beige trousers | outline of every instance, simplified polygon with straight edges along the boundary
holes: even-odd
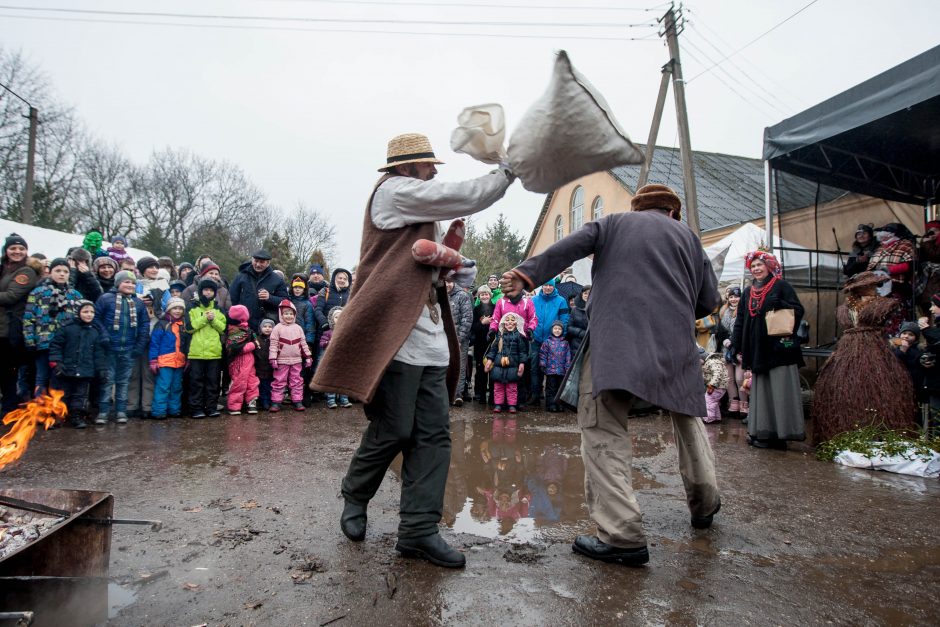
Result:
[[[589,350],[583,362],[579,384],[578,419],[582,437],[581,449],[585,470],[585,495],[590,515],[598,527],[598,538],[604,543],[623,548],[646,547],[647,541],[642,526],[642,515],[632,488],[632,445],[628,430],[628,413],[635,397],[624,390],[606,390],[593,398]],[[719,504],[713,452],[707,439],[702,421],[691,416],[670,412],[678,451],[679,469],[685,488],[689,509],[693,515],[706,516],[713,513]]]

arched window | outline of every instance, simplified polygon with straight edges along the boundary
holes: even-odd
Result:
[[[603,211],[604,203],[602,197],[599,196],[595,198],[592,207],[592,220],[596,220],[600,219],[603,215]]]
[[[555,224],[555,236],[554,238],[556,242],[564,237],[564,230],[563,219],[561,215],[556,217]]]
[[[573,232],[580,228],[583,224],[584,202],[584,189],[578,185],[573,194],[571,201],[570,210],[569,233]]]

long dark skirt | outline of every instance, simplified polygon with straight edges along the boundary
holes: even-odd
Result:
[[[805,439],[805,423],[802,408],[802,401],[798,368],[795,364],[771,369],[768,373],[753,375],[748,418],[748,432],[751,437],[760,440],[778,440],[801,441]]]

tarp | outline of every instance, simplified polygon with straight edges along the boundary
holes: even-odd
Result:
[[[25,239],[30,253],[42,253],[49,258],[64,257],[70,248],[81,246],[85,236],[25,224],[9,220],[0,219],[0,245],[9,233],[17,233]],[[135,261],[145,256],[154,256],[150,252],[135,248],[126,248],[127,252]],[[106,250],[109,244],[105,242],[103,246]]]
[[[940,194],[940,45],[765,130],[763,158],[770,161],[772,169],[789,173],[826,185],[881,198],[921,205]]]
[[[775,254],[782,263],[787,281],[800,285],[806,285],[816,280],[825,285],[836,285],[841,275],[841,265],[837,256],[813,251],[787,240],[774,236],[774,244]],[[747,253],[765,245],[765,231],[752,223],[746,223],[705,250],[717,273],[720,266],[719,282],[726,283],[738,282],[749,275],[744,266],[744,258]]]

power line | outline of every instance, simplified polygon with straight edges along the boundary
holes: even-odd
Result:
[[[694,18],[689,22],[698,35],[716,50],[725,59],[728,55],[715,45],[700,32],[699,26],[703,27],[713,35],[721,44],[729,49],[733,49],[734,45],[730,43],[718,32],[714,28],[710,27],[707,21],[703,20],[700,13],[688,9],[689,12],[694,14]],[[750,68],[758,73],[769,83],[775,87],[780,88],[780,91],[786,91],[783,85],[776,79],[768,73],[759,65],[751,60],[745,55],[741,55],[740,59],[750,66]],[[803,108],[807,107],[807,102],[795,94],[787,92],[787,95],[791,97]],[[737,67],[734,61],[729,62]],[[739,68],[746,75],[743,69]]]
[[[762,116],[771,120],[776,119],[778,115],[766,110],[754,103],[752,99],[748,98],[742,94],[732,85],[723,78],[720,74],[716,74],[715,78],[723,84],[732,92],[756,111]],[[703,61],[685,49],[683,51],[686,55],[694,60],[701,65],[706,65]]]
[[[497,33],[473,33],[426,31],[380,30],[312,28],[217,24],[149,21],[137,20],[113,20],[89,18],[56,17],[50,16],[30,16],[3,14],[4,18],[42,21],[151,26],[233,30],[308,32],[385,35],[468,37],[520,39],[579,40],[612,41],[656,41],[656,33],[641,37],[611,37],[580,35],[544,35]]]
[[[740,80],[729,72],[723,67],[717,68],[726,75],[730,79],[743,88],[749,91],[754,96],[761,100],[782,115],[786,116],[790,115],[788,111],[777,106],[773,101],[766,98],[761,94],[757,92],[748,84]],[[687,37],[683,41],[683,46],[691,46],[697,52],[705,58],[708,62],[713,63],[714,59],[710,56]],[[774,95],[770,94],[771,98]]]
[[[386,7],[407,6],[415,7],[470,8],[519,9],[550,10],[576,10],[580,11],[591,10],[599,11],[606,10],[614,11],[647,12],[659,11],[663,7],[669,6],[670,3],[663,3],[646,8],[638,7],[605,6],[589,5],[531,5],[478,3],[456,2],[452,3],[431,1],[427,2],[410,1],[398,2],[387,2],[379,0],[279,0],[283,2],[314,3],[345,5],[366,5],[373,6],[377,5]]]
[[[141,17],[243,21],[323,23],[388,24],[451,26],[491,26],[502,27],[506,26],[584,28],[645,28],[657,25],[655,20],[637,23],[588,23],[542,22],[440,20],[417,20],[370,18],[328,18],[297,16],[290,17],[272,16],[258,16],[219,14],[192,14],[171,12],[127,11],[92,9],[78,9],[55,7],[50,8],[28,7],[13,5],[0,5],[0,9],[37,12],[126,17]]]
[[[736,49],[722,59],[722,60],[707,68],[687,81],[692,82],[700,76],[711,71],[715,67],[724,61],[744,50],[798,15],[820,0],[811,0],[810,2],[786,18],[744,45]]]
[[[31,108],[34,108],[32,104],[13,90],[8,86],[6,84],[0,83],[0,87],[1,87],[8,92]]]

